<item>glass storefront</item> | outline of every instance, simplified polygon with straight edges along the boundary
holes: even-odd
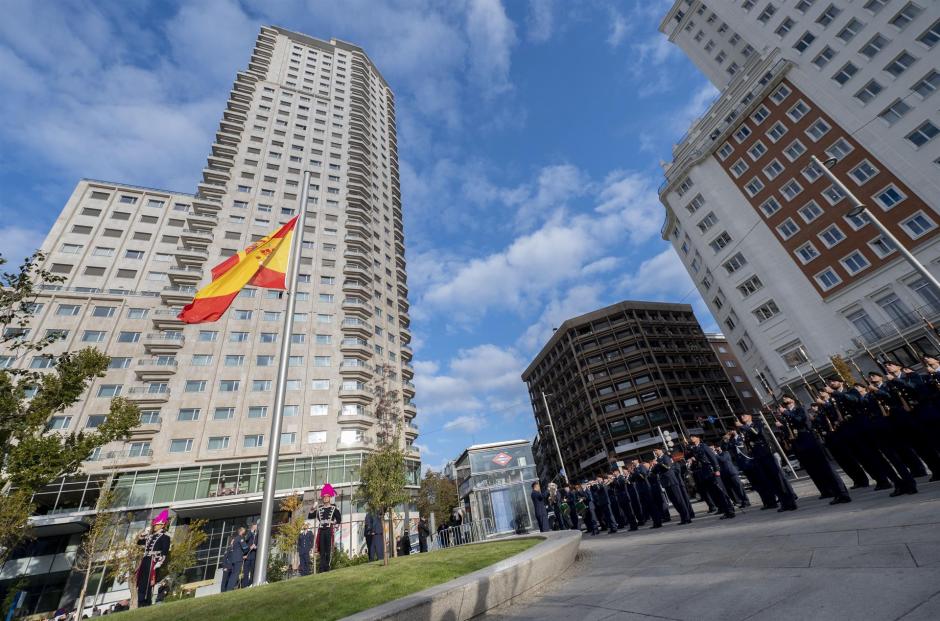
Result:
[[[470,448],[456,461],[455,468],[457,473],[459,493],[464,504],[469,507],[471,519],[482,521],[490,534],[499,534],[532,529],[533,511],[529,500],[531,484],[537,477],[530,444],[524,440],[510,443],[485,445]]]

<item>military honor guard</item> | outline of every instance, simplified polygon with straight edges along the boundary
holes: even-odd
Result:
[[[315,512],[315,518],[317,522],[317,530],[315,548],[316,553],[319,554],[319,564],[318,569],[320,573],[330,571],[331,558],[335,543],[335,529],[341,522],[341,514],[339,510],[332,502],[336,494],[334,488],[327,482],[320,491],[321,505]]]
[[[152,520],[151,526],[140,533],[137,539],[137,544],[143,547],[143,555],[136,571],[137,594],[139,607],[150,606],[152,602],[153,590],[156,583],[156,572],[164,563],[169,555],[171,540],[166,531],[169,520],[168,510],[164,510]]]

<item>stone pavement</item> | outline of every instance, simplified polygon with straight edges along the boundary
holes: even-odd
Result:
[[[805,478],[793,486],[801,497],[798,512],[759,511],[759,502],[731,521],[704,515],[704,504],[694,504],[698,516],[691,526],[677,526],[675,517],[661,529],[583,537],[580,558],[568,573],[481,617],[488,620],[630,621],[656,619],[694,621],[786,620],[791,621],[880,620],[940,621],[940,484],[918,478],[920,494],[890,498],[889,491],[852,490],[853,503],[833,506],[817,498],[816,490]]]

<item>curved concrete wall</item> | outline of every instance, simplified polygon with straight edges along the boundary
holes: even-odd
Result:
[[[555,531],[538,534],[543,541],[522,553],[470,574],[414,594],[347,617],[343,621],[461,621],[472,618],[512,599],[548,580],[559,575],[571,566],[579,550],[582,534],[578,531]]]

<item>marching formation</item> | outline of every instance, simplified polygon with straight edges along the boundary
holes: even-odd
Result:
[[[635,531],[650,522],[653,530],[672,520],[674,510],[680,525],[691,523],[695,516],[691,501],[693,494],[705,503],[708,514],[719,513],[722,520],[735,518],[736,510],[750,506],[742,475],[761,500],[761,510],[796,511],[798,499],[781,464],[784,454],[794,455],[823,498],[833,505],[851,502],[850,489],[891,490],[890,497],[917,493],[917,478],[940,479],[940,360],[926,355],[920,374],[894,361],[879,361],[880,371],[872,371],[858,382],[839,374],[828,377],[823,386],[804,385],[813,400],[804,408],[793,394],[774,399],[771,423],[763,416],[741,415],[730,430],[710,445],[694,434],[682,448],[669,454],[655,447],[650,455],[573,485],[550,483],[545,493],[538,482],[532,484],[532,496],[538,529],[583,529],[595,536],[603,529],[612,534],[623,528]],[[853,482],[848,489],[833,463]]]

